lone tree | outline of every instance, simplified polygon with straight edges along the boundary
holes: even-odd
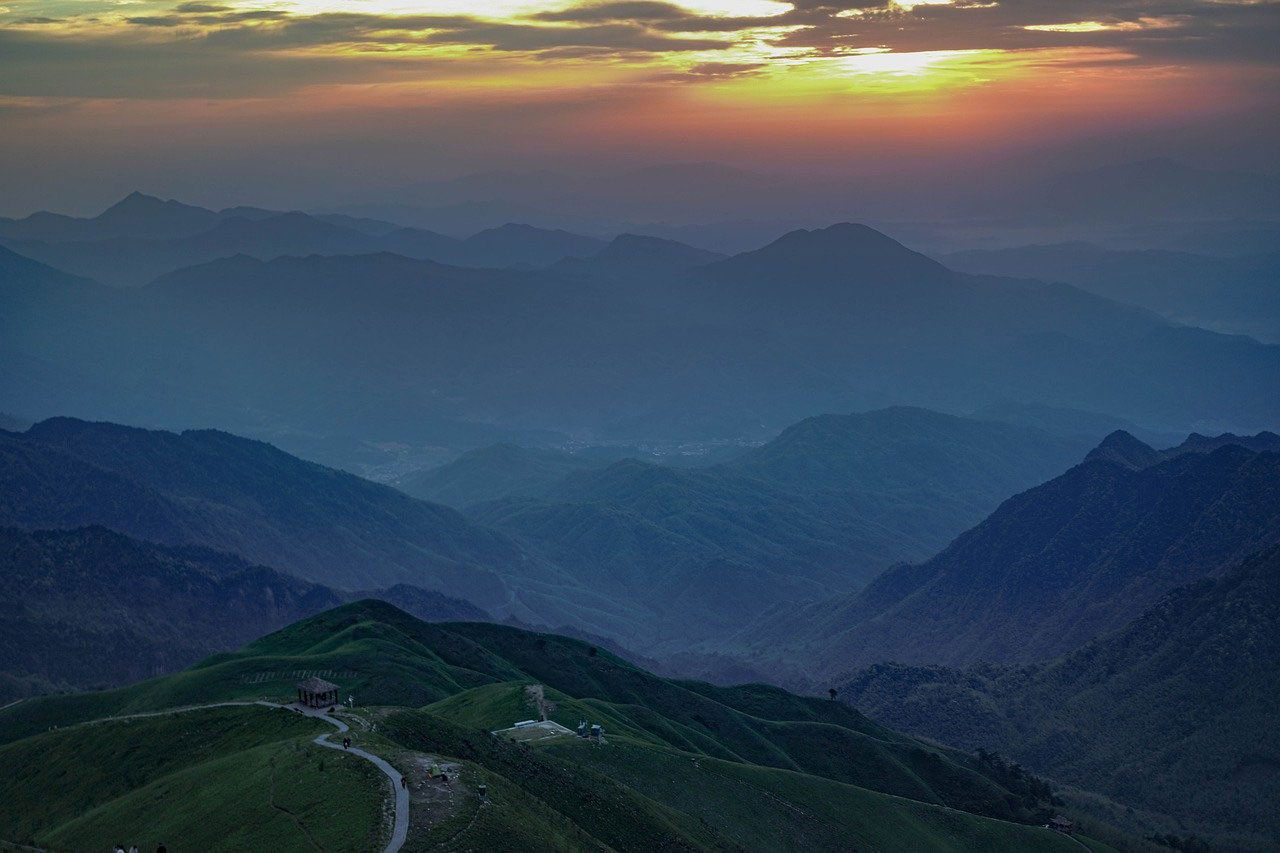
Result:
[[[829,688],[829,695],[831,700],[834,701],[836,698],[838,692],[836,688],[832,687],[834,688]]]

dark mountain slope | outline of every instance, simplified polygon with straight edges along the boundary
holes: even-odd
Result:
[[[214,226],[220,218],[216,212],[170,200],[164,200],[137,192],[133,192],[95,217],[83,218],[45,212],[36,213],[22,219],[0,218],[0,240],[55,242],[71,242],[129,238],[165,239],[189,236]]]
[[[1107,297],[1147,307],[1173,320],[1229,332],[1248,334],[1271,343],[1280,342],[1280,299],[1274,285],[1280,273],[1280,254],[1233,258],[1208,257],[1183,252],[1147,250],[1112,250],[1088,244],[1059,244],[997,250],[960,252],[941,258],[952,268],[969,272],[1066,282]]]
[[[415,497],[459,508],[485,501],[510,497],[527,497],[541,493],[566,475],[575,471],[606,467],[611,461],[607,458],[572,454],[561,451],[526,448],[510,444],[498,444],[467,452],[457,459],[440,467],[410,474],[394,483],[398,488]]]
[[[1,523],[31,528],[102,524],[125,533],[168,544],[199,544],[230,551],[305,578],[351,588],[410,582],[490,605],[503,603],[507,596],[500,574],[517,568],[536,572],[518,548],[501,536],[473,526],[451,509],[414,500],[392,489],[291,457],[265,444],[214,431],[162,432],[54,418],[22,434],[0,433],[4,457]]]
[[[0,681],[0,696],[50,688],[84,688],[128,683],[178,670],[212,653],[234,649],[253,637],[350,600],[352,596],[250,563],[229,554],[192,546],[173,548],[136,540],[99,527],[60,531],[25,531],[0,527],[0,651],[6,666]],[[424,619],[486,619],[486,614],[466,602],[429,591],[403,585],[358,596],[387,599]]]
[[[971,509],[982,514],[1004,497],[1042,475],[1047,477],[1064,470],[1082,449],[1082,439],[1056,436],[1035,428],[955,416],[913,407],[892,407],[887,409],[848,415],[822,415],[805,420],[784,430],[778,437],[724,466],[738,473],[805,490],[882,490],[909,494],[913,491],[973,495]]]
[[[432,424],[483,423],[489,429],[542,429],[599,441],[735,439],[769,433],[816,411],[864,410],[904,402],[957,411],[1011,399],[1116,415],[1147,426],[1176,425],[1180,431],[1257,430],[1280,421],[1273,377],[1280,372],[1280,347],[1170,325],[1155,315],[1071,288],[956,274],[873,231],[855,225],[795,233],[766,248],[654,282],[668,286],[671,297],[643,299],[651,290],[551,272],[463,269],[386,254],[281,258],[265,262],[237,256],[173,273],[157,284],[101,304],[97,346],[79,344],[80,326],[55,299],[37,321],[49,332],[26,340],[10,362],[24,365],[7,406],[37,415],[68,412],[127,422],[170,424],[208,423],[240,432],[336,433],[374,442],[439,443]]]
[[[134,193],[95,218],[79,219],[43,213],[23,220],[0,220],[0,240],[21,253],[61,269],[113,285],[138,286],[178,269],[240,254],[266,260],[287,256],[360,254],[390,251],[410,257],[474,267],[545,266],[568,256],[586,256],[603,248],[603,241],[581,235],[514,224],[489,229],[462,240],[429,231],[340,216],[315,216],[297,211],[283,212],[252,208],[230,208],[217,212]]]
[[[1280,692],[1280,549],[1250,557],[1226,575],[1176,590],[1123,629],[1047,665],[1025,669],[982,668],[969,670],[883,665],[859,672],[841,695],[883,722],[967,748],[996,748],[1057,779],[1099,790],[1127,803],[1174,815],[1196,833],[1232,836],[1265,845],[1280,843],[1280,817],[1273,806],[1280,798],[1280,739],[1274,721]]]
[[[937,302],[951,301],[965,287],[963,277],[867,226],[844,223],[823,229],[794,231],[757,250],[743,253],[707,266],[697,272],[695,295],[721,304],[727,309],[773,323],[824,312],[831,322],[847,321],[849,312],[856,309],[859,315],[881,315],[888,312],[931,310]]]
[[[696,268],[725,259],[724,255],[662,238],[622,233],[589,257],[570,257],[557,263],[550,269],[558,274],[578,278],[588,278],[627,287],[630,297],[647,302],[663,301],[676,297],[687,284],[688,273]]]
[[[232,556],[200,548],[172,549],[145,543],[100,528],[29,532],[0,527],[0,653],[5,661],[5,677],[17,682],[28,678],[44,685],[86,687],[127,683],[177,670],[213,652],[234,648],[256,635],[341,603],[343,599],[330,589],[256,566]]]
[[[1086,461],[1098,461],[1113,462],[1132,469],[1137,470],[1156,464],[1162,457],[1160,453],[1123,429],[1111,433],[1095,448],[1086,457]]]
[[[549,230],[518,223],[508,223],[501,226],[484,230],[463,240],[463,250],[473,263],[482,258],[484,266],[509,266],[521,264],[536,266],[546,266],[567,257],[583,257],[596,253],[605,245],[603,241],[562,230]]]
[[[990,511],[1005,496],[1062,470],[1085,449],[1080,442],[1022,427],[973,421],[923,410],[902,408],[854,415],[812,417],[730,463],[685,471],[628,459],[605,467],[586,467],[539,486],[526,480],[519,495],[470,507],[470,518],[518,537],[587,584],[623,599],[640,601],[653,613],[652,632],[622,639],[649,648],[657,635],[667,640],[723,634],[772,605],[852,589],[907,553],[928,554]],[[485,468],[461,461],[443,472],[466,477],[467,488],[482,488],[493,480]]]
[[[1125,624],[1173,587],[1214,573],[1256,550],[1280,541],[1280,453],[1259,453],[1231,445],[1207,454],[1188,453],[1142,469],[1102,458],[1089,461],[1043,485],[1008,500],[987,519],[928,562],[891,569],[858,594],[784,614],[750,632],[758,652],[794,637],[819,658],[819,671],[831,673],[884,660],[957,665],[983,661],[1026,662],[1054,657]]]

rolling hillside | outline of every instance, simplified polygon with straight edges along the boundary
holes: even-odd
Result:
[[[486,624],[428,625],[380,602],[359,602],[304,620],[233,653],[217,656],[182,673],[114,691],[34,699],[0,710],[0,759],[28,762],[35,753],[58,756],[89,747],[85,766],[96,767],[122,748],[111,727],[136,723],[77,724],[111,715],[231,699],[288,698],[296,671],[323,672],[356,698],[359,707],[346,715],[360,744],[386,756],[419,783],[418,755],[457,763],[459,793],[474,816],[411,829],[410,847],[473,832],[471,844],[508,846],[517,832],[552,833],[562,839],[560,849],[651,847],[777,849],[801,838],[820,844],[880,845],[890,840],[955,851],[991,845],[1032,850],[1072,850],[1076,842],[1018,821],[1041,819],[1050,807],[1029,789],[1009,790],[983,774],[974,759],[890,732],[842,703],[800,697],[766,686],[727,688],[661,679],[580,641]],[[141,806],[155,786],[184,773],[211,773],[230,747],[247,752],[288,737],[305,721],[268,709],[231,708],[157,717],[170,732],[185,730],[208,743],[194,757],[187,748],[163,759],[144,750],[131,761],[164,765],[124,775],[94,797],[111,805],[92,812],[99,826],[116,827],[122,814],[144,825],[156,815]],[[86,819],[75,814],[96,802],[47,783],[58,775],[56,763],[33,779],[18,800],[45,795],[51,805],[37,819],[20,808],[0,812],[0,834],[49,842],[76,837]],[[605,743],[587,743],[572,737],[545,744],[514,743],[487,732],[528,715],[526,686],[542,684],[554,719],[575,725],[580,714],[607,725]],[[206,727],[267,726],[270,733],[207,737],[190,732],[189,718]],[[224,799],[216,784],[208,797],[233,816],[253,801]],[[473,793],[477,782],[487,783],[497,810],[487,814]],[[159,750],[171,736],[160,729],[148,738]],[[259,831],[256,816],[244,831]]]
[[[387,783],[365,760],[313,746],[310,739],[333,729],[327,724],[281,711],[232,707],[100,722],[47,732],[0,748],[4,767],[23,767],[23,775],[0,774],[0,826],[6,840],[60,850],[99,850],[114,843],[135,844],[148,851],[164,843],[169,849],[289,850],[315,848],[354,851],[380,850],[388,834],[383,823]]]

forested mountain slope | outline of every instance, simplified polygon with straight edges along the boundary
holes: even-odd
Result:
[[[864,669],[840,689],[843,697],[882,722],[965,748],[997,749],[1054,778],[1107,793],[1119,800],[1175,816],[1201,835],[1224,835],[1272,845],[1280,842],[1280,822],[1273,804],[1280,798],[1280,741],[1274,721],[1280,693],[1280,552],[1274,548],[1245,560],[1227,574],[1175,590],[1125,627],[1055,661],[1026,668],[979,667],[960,669],[883,664]]]
[[[1007,500],[988,518],[927,562],[892,568],[862,591],[843,598],[781,612],[747,632],[754,653],[768,657],[779,648],[805,649],[817,656],[820,672],[831,673],[884,661],[957,665],[981,662],[1028,662],[1055,657],[1126,624],[1173,587],[1223,571],[1247,554],[1280,542],[1280,452],[1255,452],[1235,444],[1154,461],[1151,448],[1113,436],[1102,447],[1126,446],[1127,459],[1105,458],[1100,454],[1051,481]]]

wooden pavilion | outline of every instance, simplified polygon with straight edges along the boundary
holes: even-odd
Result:
[[[336,705],[339,701],[339,689],[337,685],[317,677],[312,677],[298,683],[296,686],[299,703],[311,707],[320,707]]]

